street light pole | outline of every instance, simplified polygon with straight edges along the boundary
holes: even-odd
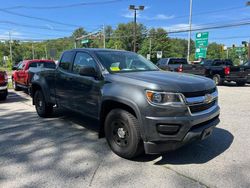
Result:
[[[188,41],[188,46],[187,59],[189,62],[190,58],[190,52],[191,38],[192,24],[192,4],[193,4],[192,0],[190,0],[190,7],[189,22],[189,26]]]
[[[137,23],[136,22],[137,16],[136,18],[137,14],[136,15],[137,12],[136,11],[138,10],[134,9],[134,44],[133,42],[134,46],[134,49],[133,47],[135,53],[136,51],[136,29]]]
[[[105,25],[103,25],[103,48],[106,48],[106,36],[105,29]]]
[[[129,8],[129,10],[133,10],[134,12],[134,34],[132,35],[134,35],[133,39],[134,37],[133,42],[133,51],[136,52],[136,42],[137,28],[137,10],[141,10],[142,11],[144,10],[144,6],[141,6],[137,7],[134,5],[130,5]]]

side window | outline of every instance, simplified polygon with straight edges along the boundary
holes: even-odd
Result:
[[[29,64],[29,68],[32,68],[30,67],[35,68],[37,67],[37,63],[36,62],[32,62],[34,63]]]
[[[73,72],[78,74],[79,73],[81,68],[85,66],[91,66],[95,68],[96,66],[94,65],[96,65],[94,60],[93,59],[89,54],[82,52],[78,52],[75,57],[74,63],[73,66]]]
[[[215,61],[213,64],[213,66],[220,66],[224,64],[220,61]]]
[[[60,68],[66,71],[70,71],[71,67],[72,61],[73,52],[65,52],[62,57],[59,65]]]
[[[18,65],[17,70],[22,70],[25,64],[22,62]]]

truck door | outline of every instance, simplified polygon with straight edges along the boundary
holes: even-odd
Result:
[[[100,93],[101,81],[93,77],[85,76],[81,76],[79,73],[81,68],[85,66],[90,66],[95,68],[95,70],[99,71],[98,66],[94,59],[93,59],[91,55],[85,52],[77,52],[74,61],[72,71],[74,75],[72,83],[72,94],[70,97],[72,101],[73,102],[71,102],[76,110],[84,113],[90,116],[98,117],[96,116],[98,115],[99,103]]]
[[[24,69],[26,64],[27,63],[23,62],[17,67],[16,73],[16,77],[15,81],[19,84],[23,85],[24,81]]]
[[[75,52],[69,51],[68,52],[64,52],[57,68],[55,72],[55,96],[58,104],[64,107],[68,108],[72,108],[72,104],[70,102],[70,97],[73,95],[72,86],[73,75],[71,71],[72,69],[72,63]]]

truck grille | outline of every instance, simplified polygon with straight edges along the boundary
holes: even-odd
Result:
[[[207,94],[211,94],[215,92],[216,90],[216,88],[212,88],[212,89],[202,91],[194,92],[183,92],[182,94],[187,98],[194,97],[203,96]]]
[[[215,105],[216,105],[217,101],[218,100],[215,100],[211,102],[206,104],[206,103],[199,104],[195,105],[189,106],[190,111],[193,115],[193,113],[198,113],[209,109]]]

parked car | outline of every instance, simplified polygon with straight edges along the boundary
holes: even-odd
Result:
[[[218,85],[222,85],[225,81],[229,82],[233,81],[237,83],[237,85],[242,86],[246,84],[247,81],[248,69],[242,66],[234,66],[232,61],[230,60],[222,60],[218,59],[212,60],[204,60],[199,64],[188,64],[187,60],[184,58],[164,58],[157,63],[158,67],[164,70],[193,74],[207,77],[213,79],[217,86]]]
[[[204,76],[204,69],[202,65],[193,64],[189,64],[186,58],[163,58],[159,60],[156,65],[161,69],[164,70],[178,72],[183,72],[183,70],[191,74],[202,75]]]
[[[21,62],[18,65],[13,67],[12,79],[13,87],[16,90],[25,89],[29,89],[31,83],[30,82],[33,76],[33,75],[37,68],[44,68],[55,69],[56,66],[54,61],[50,60],[25,60]]]
[[[213,79],[217,85],[222,85],[225,81],[229,82],[233,81],[234,83],[235,81],[238,86],[243,86],[245,85],[247,81],[247,76],[248,72],[245,67],[239,66],[234,66],[232,61],[230,60],[224,60],[217,59],[213,60],[205,60],[202,62],[200,63],[204,66],[205,70],[205,76]],[[186,72],[184,69],[183,72]]]
[[[7,98],[8,92],[8,77],[6,71],[0,71],[0,100],[5,100]]]
[[[250,61],[248,61],[244,63],[243,66],[247,71],[248,72],[247,79],[247,83],[250,84]]]
[[[36,72],[33,78],[31,87],[33,101],[38,115],[42,117],[47,117],[52,115],[54,105],[72,110],[99,120],[100,124],[99,134],[105,136],[108,143],[112,150],[118,155],[125,158],[132,158],[140,154],[144,151],[148,154],[154,154],[176,149],[189,142],[195,140],[205,139],[211,134],[214,128],[219,122],[220,109],[218,105],[218,92],[215,83],[210,79],[194,75],[190,75],[161,71],[152,63],[136,53],[124,51],[101,49],[75,49],[64,52],[56,69]]]

